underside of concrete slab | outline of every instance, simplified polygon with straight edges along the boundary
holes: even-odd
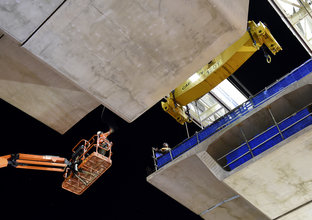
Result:
[[[63,133],[69,129],[87,114],[95,108],[100,105],[97,101],[62,77],[52,68],[38,60],[23,48],[22,48],[11,38],[5,34],[0,40],[0,97],[6,101],[47,125],[58,132]]]
[[[228,187],[216,177],[220,175],[220,179],[224,171],[215,162],[207,152],[196,153],[196,148],[194,152],[189,152],[185,155],[151,175],[147,179],[147,181],[197,214],[206,219],[222,219],[226,220],[239,219],[243,220],[248,219],[253,219],[262,220],[269,219],[246,200],[238,195],[236,192]],[[206,142],[197,147],[200,148],[207,148]]]
[[[298,207],[304,205],[312,200],[312,177],[311,172],[309,172],[312,165],[312,161],[310,158],[312,147],[312,127],[310,127],[297,134],[285,143],[281,143],[283,146],[244,168],[228,177],[223,181],[264,213],[273,219],[283,215],[288,212],[294,210]],[[300,214],[300,208],[296,211]]]
[[[114,0],[106,1],[90,0],[48,1],[26,0],[21,3],[17,1],[5,1],[0,3],[0,27],[8,34],[14,37],[28,51],[54,69],[73,84],[130,123],[156,103],[187,78],[203,66],[242,36],[246,29],[249,0],[241,0],[233,2],[216,0],[208,0],[184,1],[180,0],[166,1],[120,1]],[[27,112],[22,103],[17,106]]]
[[[35,31],[45,20],[49,18],[54,11],[62,4],[63,0],[44,1],[40,0],[24,0],[20,1],[18,0],[14,1],[10,0],[2,0],[0,3],[0,28],[11,35],[14,39],[21,43],[31,36]]]
[[[224,9],[218,1],[206,1],[200,0],[189,2],[176,0],[172,1],[104,1],[67,1],[55,14],[24,46],[31,52],[45,61],[97,99],[104,105],[129,122],[135,119],[166,95],[174,88],[230,45],[244,33],[247,21],[248,1],[240,1],[232,5],[231,12],[236,19],[230,19],[227,13],[229,8],[228,3],[223,3],[228,6]]]

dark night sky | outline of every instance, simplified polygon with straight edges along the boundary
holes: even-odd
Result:
[[[96,217],[102,219],[189,219],[202,219],[145,181],[149,170],[153,168],[153,163],[151,155],[151,147],[159,146],[164,142],[168,142],[170,146],[174,146],[186,138],[185,128],[174,121],[170,116],[163,112],[159,102],[133,123],[128,124],[106,109],[101,119],[103,106],[100,106],[90,113],[65,134],[61,135],[18,109],[1,100],[1,122],[2,126],[0,156],[12,153],[26,153],[44,155],[56,155],[69,158],[72,147],[82,138],[88,139],[99,130],[107,131],[107,122],[114,121],[120,128],[110,136],[110,140],[114,142],[113,151],[113,166],[81,196],[77,196],[60,188],[63,178],[61,173],[4,168],[0,170],[1,211],[10,215],[14,220],[16,216],[23,217],[32,217],[36,219],[55,218],[60,219],[69,218]],[[284,49],[279,54],[272,57],[272,64],[267,64],[261,50],[259,51],[234,74],[251,92],[255,94],[307,60],[309,56],[301,46],[266,0],[250,0],[249,20],[262,21],[268,25],[273,35]],[[197,129],[194,125],[190,127],[192,135]]]

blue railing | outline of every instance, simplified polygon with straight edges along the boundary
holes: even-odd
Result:
[[[312,124],[312,104],[301,110],[290,116],[278,123],[266,129],[265,131],[246,141],[238,147],[220,158],[218,160],[225,157],[227,164],[223,168],[229,167],[231,171],[232,170],[256,156],[262,153],[268,149],[276,145],[285,139],[300,131],[308,126]]]
[[[301,79],[305,76],[312,72],[312,61],[310,58],[309,60],[282,78],[278,81],[262,91],[255,96],[250,98],[245,102],[213,123],[191,137],[187,139],[175,147],[171,150],[172,158],[169,153],[165,154],[157,159],[156,166],[157,169],[163,166],[195,146],[201,142],[205,140],[229,125],[246,114],[262,104],[271,98],[279,93],[293,83]]]

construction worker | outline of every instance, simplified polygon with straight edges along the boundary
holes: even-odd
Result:
[[[164,154],[170,151],[171,149],[167,143],[163,143],[163,146],[160,150],[160,152]]]
[[[109,151],[110,150],[112,146],[112,142],[110,142],[107,138],[113,131],[111,128],[108,132],[104,133],[102,131],[98,131],[97,133],[98,139],[99,149],[98,147],[98,152],[102,154],[103,155],[105,155],[107,151]]]
[[[154,148],[154,150],[156,154],[155,153],[156,158],[157,158],[170,151],[171,149],[167,143],[163,143],[163,147],[159,149],[160,148]]]

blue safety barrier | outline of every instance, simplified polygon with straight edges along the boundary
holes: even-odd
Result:
[[[252,150],[254,156],[256,156],[260,154],[266,150],[270,148],[276,144],[282,141],[283,139],[279,132],[278,128],[276,126],[272,126],[264,133],[258,136],[249,142],[250,148],[254,150]]]
[[[293,83],[301,79],[305,76],[312,72],[312,61],[310,58],[309,60],[278,81],[272,85],[248,100],[244,103],[222,117],[193,136],[183,142],[171,150],[172,158],[169,153],[157,158],[157,167],[159,168],[163,166],[179,156],[199,143],[205,140],[214,134],[218,132],[246,114],[262,104],[280,92]],[[256,152],[260,152],[262,148],[265,149],[265,146],[260,148]],[[244,155],[247,157],[244,160],[252,156]]]
[[[303,129],[308,126],[312,124],[311,107],[310,106],[285,119],[276,125],[270,127],[264,132],[254,137],[227,155],[226,156],[227,163],[226,167],[228,167],[232,170],[249,160],[254,156],[256,156],[262,153],[268,149],[276,145],[285,139],[289,137]]]

